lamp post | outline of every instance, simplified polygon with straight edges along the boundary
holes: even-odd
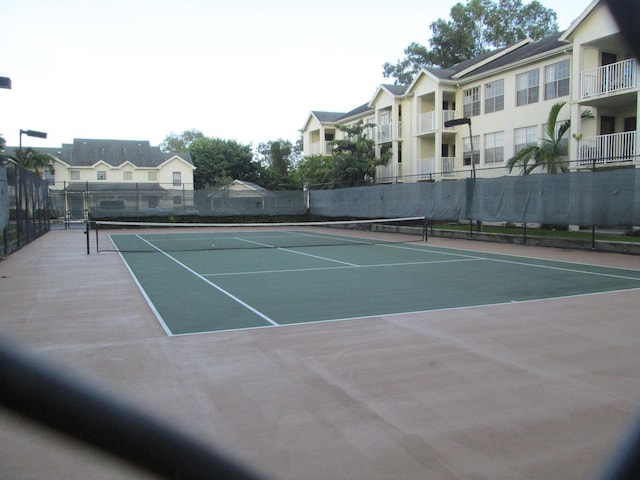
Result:
[[[41,132],[33,130],[24,130],[20,129],[19,144],[19,149],[22,150],[22,136],[23,134],[31,137],[34,137],[46,139],[47,137],[47,133],[45,132]]]
[[[11,89],[12,87],[11,79],[9,77],[1,76],[0,77],[0,88],[5,89]]]
[[[467,117],[462,118],[449,120],[444,122],[444,126],[448,128],[449,127],[467,124],[469,128],[470,142],[471,157],[472,173],[472,178],[476,178],[475,160],[473,154],[473,138],[471,126],[471,118]]]
[[[467,124],[469,129],[470,143],[471,156],[472,176],[473,180],[472,185],[475,186],[476,172],[474,155],[473,142],[473,138],[471,126],[471,118],[467,117],[463,117],[463,118],[448,120],[444,122],[444,126],[448,128],[449,127]],[[473,238],[473,220],[470,219],[470,238]],[[478,221],[478,231],[482,230],[481,229],[481,223],[482,222]]]

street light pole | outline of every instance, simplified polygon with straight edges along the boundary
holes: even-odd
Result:
[[[473,138],[471,124],[471,118],[467,117],[462,118],[449,120],[444,123],[444,127],[449,127],[467,124],[469,129],[471,157],[472,175],[473,182],[472,185],[475,186],[476,172],[474,155],[473,142]],[[470,238],[474,237],[473,236],[473,220],[470,219]],[[478,231],[482,230],[481,229],[481,223],[482,222],[478,221]]]
[[[34,137],[46,139],[47,137],[47,133],[45,132],[41,132],[33,130],[24,130],[20,129],[19,142],[19,149],[22,150],[22,136],[23,134],[31,137]]]

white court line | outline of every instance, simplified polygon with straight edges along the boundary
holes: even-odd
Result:
[[[421,251],[429,253],[438,253],[446,255],[460,256],[468,258],[479,259],[517,265],[554,270],[592,275],[615,278],[640,281],[640,277],[635,277],[583,270],[576,268],[571,268],[546,265],[509,260],[480,256],[460,254],[445,252],[439,252],[431,250],[384,244],[380,244],[377,246],[392,248],[398,248],[416,251]],[[541,259],[530,257],[518,257],[525,258],[535,261],[559,263],[565,263],[597,268],[617,270],[625,270],[615,267],[607,267],[595,265],[583,264],[578,264],[571,262],[566,262],[557,260]],[[512,255],[494,254],[504,256],[510,256]],[[447,248],[445,247],[434,247],[437,248]],[[636,271],[632,270],[627,269],[627,271]]]
[[[345,322],[353,320],[364,320],[373,318],[394,317],[401,317],[405,316],[446,312],[453,311],[466,310],[514,305],[567,299],[569,298],[584,297],[633,291],[640,291],[640,287],[607,291],[601,291],[588,293],[567,295],[557,297],[541,298],[525,300],[513,302],[513,301],[484,304],[479,304],[440,308],[401,312],[396,312],[377,314],[349,317],[331,318],[301,322],[286,323],[279,325],[281,328],[286,327],[307,326],[318,323],[322,324],[338,322]],[[244,327],[236,329],[229,329],[205,331],[191,332],[175,335],[178,336],[199,335],[235,331],[254,330],[258,329],[271,328],[267,326],[255,326],[253,327]]]
[[[255,274],[287,273],[294,272],[306,272],[328,270],[335,270],[355,268],[363,269],[368,268],[376,268],[400,266],[425,265],[430,264],[453,263],[475,261],[483,261],[483,258],[471,258],[467,259],[447,260],[441,260],[418,262],[411,262],[389,263],[381,264],[361,265],[354,267],[348,265],[331,267],[316,267],[292,269],[264,270],[254,271],[217,273],[201,274],[206,277],[219,276],[250,275]]]
[[[167,253],[161,250],[154,245],[143,238],[136,234],[136,236],[149,245],[191,273],[216,289],[220,292],[227,296],[274,326],[278,326],[279,324],[266,315],[256,309],[221,287],[212,282]]]
[[[115,244],[111,235],[109,235],[109,238],[117,252],[124,264],[126,269],[128,270],[143,297],[161,325],[163,329],[168,336],[174,336],[173,332],[169,328],[151,300],[142,286],[137,277],[130,267],[128,263],[120,251]]]
[[[272,245],[241,238],[235,238],[238,240],[266,247],[273,248],[291,253],[315,258],[333,262],[343,264],[352,267],[360,267],[360,265],[355,264],[334,259],[327,257],[320,256],[302,252],[295,251],[287,248],[279,247]]]

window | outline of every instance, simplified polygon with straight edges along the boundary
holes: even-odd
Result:
[[[180,186],[182,185],[181,178],[181,172],[177,171],[179,172],[173,172],[173,186]]]
[[[106,181],[107,177],[107,172],[105,171],[97,171],[97,180],[100,181]]]
[[[517,85],[517,106],[521,106],[533,103],[538,102],[539,98],[539,70],[535,69],[525,73],[517,75],[516,79]]]
[[[497,81],[489,83],[485,85],[485,113],[489,113],[504,110],[504,80],[501,79]]]
[[[79,181],[80,179],[80,171],[76,170],[70,170],[70,180],[73,181]]]
[[[155,171],[149,171],[148,174],[148,181],[156,182],[157,180],[157,172]]]
[[[485,134],[485,164],[504,163],[504,131]]]
[[[173,199],[173,204],[174,206],[178,206],[182,205],[182,197],[180,196],[174,196]]]
[[[480,136],[472,136],[473,149],[473,153],[471,149],[471,144],[470,137],[465,137],[463,140],[464,145],[463,160],[463,166],[470,166],[472,155],[474,160],[474,164],[479,164],[480,157],[479,144]]]
[[[123,171],[123,180],[126,181],[131,181],[132,179],[132,171]]]
[[[537,145],[538,143],[537,126],[531,126],[515,129],[514,153],[518,153],[520,151],[528,147],[528,146]]]
[[[463,114],[464,117],[469,117],[480,114],[480,87],[475,87],[464,91]]]
[[[545,67],[545,100],[547,100],[569,95],[569,60],[565,60]]]

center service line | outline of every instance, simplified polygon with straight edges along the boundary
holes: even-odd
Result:
[[[291,253],[300,255],[307,256],[319,259],[333,262],[338,263],[352,267],[360,267],[360,265],[355,264],[334,259],[330,258],[297,251],[282,247],[278,247],[273,245],[267,244],[262,243],[241,238],[236,238],[238,240],[266,247],[273,248]]]
[[[279,326],[279,324],[266,315],[256,309],[232,294],[216,284],[212,282],[178,260],[149,242],[138,234],[135,236],[137,237],[159,252],[205,282],[233,300],[271,324],[275,326]]]

